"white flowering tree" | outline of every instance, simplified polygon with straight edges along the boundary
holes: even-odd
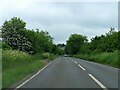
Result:
[[[26,35],[22,35],[22,31],[25,30],[26,23],[19,18],[15,17],[11,19],[12,20],[6,21],[4,22],[1,28],[2,34],[2,38],[3,42],[4,42],[10,46],[13,48],[11,49],[18,49],[18,50],[27,52],[31,51],[32,46],[31,45],[31,41],[30,43],[27,37],[27,35],[25,36]]]

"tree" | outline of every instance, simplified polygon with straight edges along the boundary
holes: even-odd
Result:
[[[29,40],[32,44],[32,49],[33,53],[49,52],[53,51],[52,50],[53,40],[52,42],[53,39],[49,34],[47,31],[41,31],[38,29],[36,30],[25,30],[23,33],[23,35],[27,35],[27,36]]]
[[[59,44],[57,45],[53,44],[52,53],[60,55],[63,55],[64,53],[64,52],[59,46],[59,45],[62,46]]]
[[[26,51],[27,52],[31,50],[31,44],[28,40],[27,36],[25,36],[21,34],[24,29],[25,29],[26,23],[22,20],[19,18],[15,17],[11,19],[12,20],[6,21],[4,22],[1,29],[2,31],[2,37],[3,41],[11,47],[13,48],[11,49],[17,49],[22,51]]]
[[[31,53],[49,52],[53,51],[52,50],[53,41],[52,41],[53,39],[49,34],[47,31],[42,31],[41,29],[41,31],[38,29],[34,30],[30,30],[25,28],[26,24],[24,21],[19,18],[15,17],[11,19],[12,20],[6,21],[4,22],[1,29],[2,33],[3,42],[4,42],[11,47],[13,48],[11,49],[15,49]]]
[[[119,47],[118,37],[119,35],[118,36],[119,32],[116,32],[114,28],[110,28],[110,31],[104,35],[99,36],[95,36],[95,37],[91,39],[90,46],[91,53],[92,52],[96,53],[105,52],[112,52],[118,49]]]
[[[71,36],[70,34],[69,40],[68,38],[67,43],[65,49],[66,53],[71,54],[75,54],[82,53],[82,49],[81,51],[83,45],[87,42],[87,38],[88,37],[77,34],[72,34]]]

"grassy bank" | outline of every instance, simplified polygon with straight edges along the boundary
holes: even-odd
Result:
[[[3,53],[2,57],[3,73],[3,80],[2,78],[3,84],[3,88],[9,87],[10,86],[23,78],[27,75],[30,74],[43,67],[45,64],[44,60],[41,59],[49,59],[46,61],[48,61],[51,59],[49,58],[54,59],[54,56],[51,56],[47,53],[32,55],[30,55],[24,52],[9,50],[4,50]]]
[[[93,54],[88,54],[90,55],[86,54],[84,55],[82,54],[74,55],[74,57],[83,59],[95,62],[107,65],[115,67],[119,67],[120,69],[120,62],[118,60],[118,55],[120,52],[116,51],[114,52],[107,53]]]

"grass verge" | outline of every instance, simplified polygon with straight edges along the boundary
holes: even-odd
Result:
[[[5,50],[3,51],[2,60],[2,66],[3,64],[2,68],[3,66],[2,70],[3,68],[2,75],[2,88],[7,88],[9,87],[20,80],[26,76],[35,72],[44,66],[45,66],[46,62],[43,60],[42,60],[41,54],[31,55],[28,54],[24,52],[11,50]],[[48,53],[46,54],[45,52],[42,56],[44,57],[43,59],[48,59],[48,61],[49,61],[53,60],[55,56],[50,56],[52,55],[51,53],[48,57]]]
[[[20,67],[20,66],[15,68],[11,68],[3,71],[3,76],[2,80],[3,82],[2,81],[3,85],[2,87],[5,88],[10,86],[23,78],[27,75],[32,73],[41,68],[44,66],[44,63],[38,60],[34,62],[27,65],[24,65]]]
[[[119,52],[120,53],[119,51],[115,51],[115,52],[106,53],[105,51],[105,53],[97,54],[91,54],[87,55],[89,54],[82,55],[84,54],[80,54],[74,55],[74,57],[83,59],[95,62],[107,65],[115,67],[120,68],[120,63],[118,59],[118,53],[120,56]]]

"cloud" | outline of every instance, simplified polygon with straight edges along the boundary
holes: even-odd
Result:
[[[30,0],[29,2],[26,0],[18,0],[16,3],[16,0],[11,0],[7,2],[5,0],[2,2],[2,6],[0,6],[2,14],[0,21],[0,25],[6,20],[8,20],[13,17],[16,16],[17,16],[24,20],[27,24],[27,28],[32,29],[40,28],[42,30],[47,30],[51,35],[54,39],[54,42],[57,43],[65,43],[65,42],[68,38],[70,34],[75,33],[83,34],[84,35],[88,36],[88,40],[96,35],[100,35],[105,33],[108,32],[110,27],[118,28],[117,24],[118,16],[118,6],[117,2],[104,2],[100,3],[96,2],[39,2],[39,0]]]

